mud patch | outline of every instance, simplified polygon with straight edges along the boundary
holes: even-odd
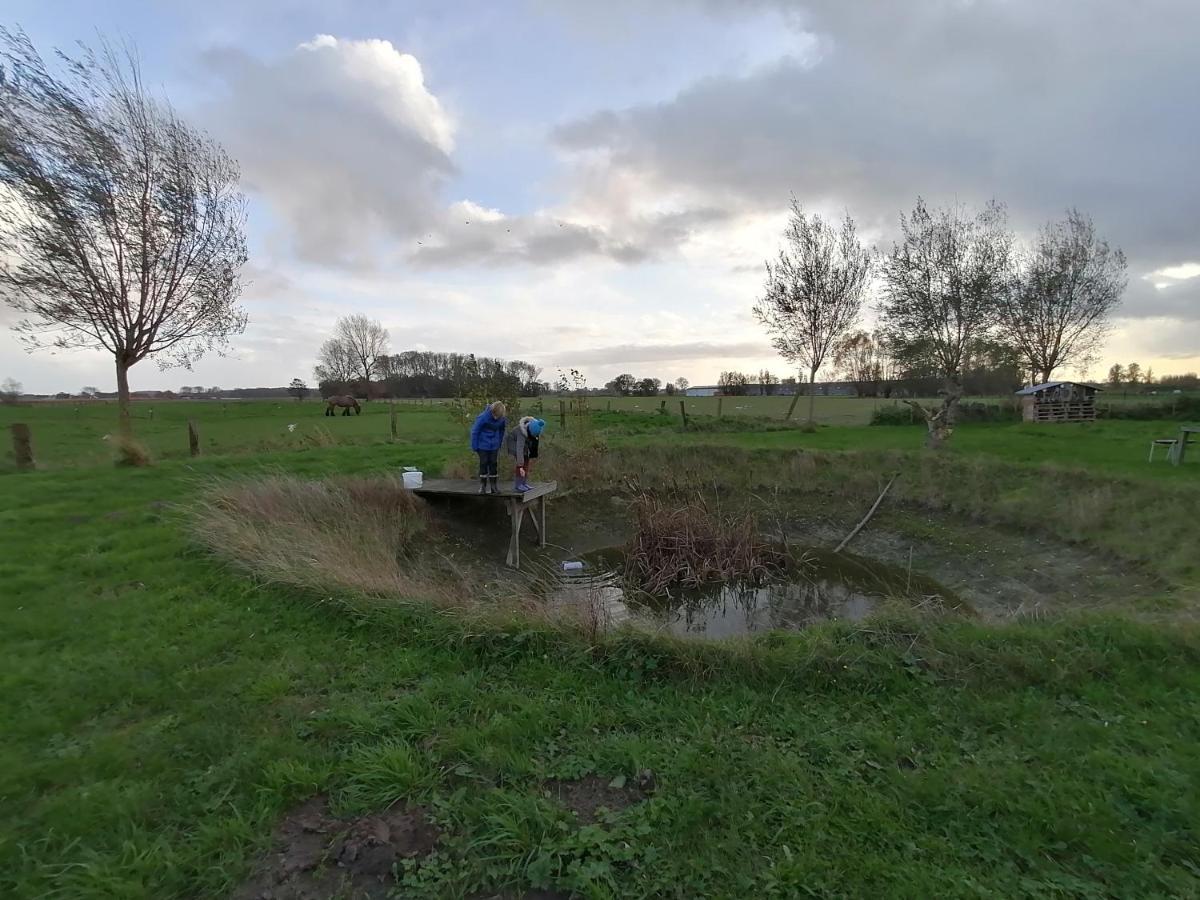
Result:
[[[626,781],[623,775],[610,780],[591,774],[577,780],[547,780],[542,787],[562,805],[573,812],[582,824],[594,824],[598,819],[598,812],[603,808],[616,813],[646,799],[654,788],[654,775],[646,771],[637,778]]]
[[[441,835],[421,808],[399,808],[354,819],[340,819],[331,815],[325,797],[314,797],[286,815],[274,832],[271,852],[259,863],[250,879],[232,895],[237,900],[326,900],[330,898],[386,898],[395,886],[393,871],[403,860],[421,858],[433,850]]]

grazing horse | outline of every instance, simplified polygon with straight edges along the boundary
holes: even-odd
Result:
[[[347,395],[326,397],[327,406],[324,414],[327,416],[335,416],[335,407],[343,409],[342,416],[349,416],[352,408],[356,415],[361,414],[361,408],[358,402],[353,396]]]

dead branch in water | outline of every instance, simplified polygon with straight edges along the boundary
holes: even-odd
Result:
[[[857,525],[842,541],[833,552],[840,553],[843,548],[855,537],[871,518],[890,489],[898,476],[898,473],[890,479],[864,517]]]

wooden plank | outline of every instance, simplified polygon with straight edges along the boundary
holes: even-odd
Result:
[[[414,493],[423,496],[467,496],[479,498],[496,497],[518,501],[525,504],[530,503],[536,499],[553,494],[557,489],[557,481],[537,482],[531,483],[531,490],[523,493],[504,488],[499,494],[483,495],[479,494],[478,479],[430,479],[423,482],[421,487],[414,489]]]

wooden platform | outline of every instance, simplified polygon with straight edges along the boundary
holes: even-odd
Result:
[[[421,496],[449,496],[475,499],[483,502],[503,501],[506,505],[512,526],[510,542],[506,563],[518,569],[520,564],[520,533],[525,516],[528,511],[541,548],[546,545],[546,499],[557,491],[557,482],[531,482],[531,490],[524,492],[513,491],[510,487],[502,487],[499,494],[479,494],[479,479],[432,479],[424,481],[420,488],[415,488],[414,493]]]

